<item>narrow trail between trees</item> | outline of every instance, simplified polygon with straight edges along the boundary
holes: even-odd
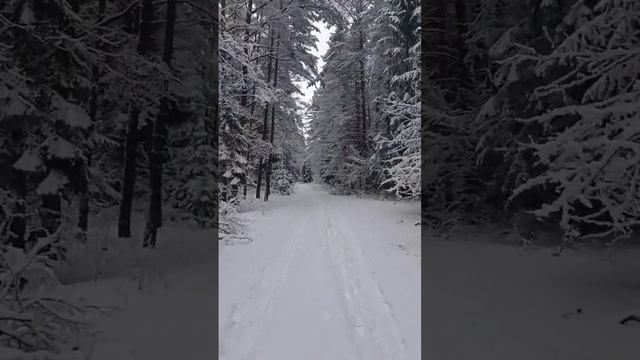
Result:
[[[419,219],[418,204],[405,204],[330,195],[316,185],[299,185],[294,196],[277,198],[263,206],[264,215],[254,211],[249,235],[255,240],[248,246],[227,246],[220,254],[220,357],[226,360],[281,359],[338,360],[342,359],[397,360],[419,359],[420,288],[419,283],[419,226],[413,226]]]
[[[420,249],[419,204],[330,195],[321,186],[299,184],[292,196],[273,196],[268,203],[261,200],[242,201],[240,216],[252,241],[234,245],[215,240],[213,232],[186,224],[169,222],[161,231],[158,249],[142,252],[143,263],[131,271],[121,270],[117,276],[65,285],[60,291],[66,298],[98,305],[118,306],[119,310],[97,321],[99,334],[81,340],[79,358],[95,360],[173,360],[178,359],[197,360],[215,357],[215,306],[218,302],[218,357],[224,360],[418,360],[420,355]],[[217,300],[215,285],[215,245],[219,252]],[[114,261],[128,253],[109,248]],[[140,232],[145,223],[137,222]]]

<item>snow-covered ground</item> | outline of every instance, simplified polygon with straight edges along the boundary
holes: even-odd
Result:
[[[252,241],[234,246],[215,241],[210,231],[169,222],[163,227],[157,250],[136,253],[128,260],[117,254],[118,262],[101,264],[99,279],[65,285],[59,293],[91,303],[120,306],[120,310],[100,322],[101,333],[81,344],[82,354],[91,353],[90,360],[135,359],[214,359],[218,332],[221,360],[315,359],[320,360],[419,359],[421,354],[434,360],[463,360],[636,359],[640,353],[640,326],[617,324],[622,317],[640,309],[640,250],[628,248],[609,257],[591,250],[569,251],[555,258],[549,249],[526,250],[492,241],[491,232],[473,228],[461,229],[446,242],[425,232],[420,241],[419,204],[330,195],[317,185],[299,185],[293,196],[273,196],[269,202],[246,200],[240,208]],[[213,257],[217,246],[219,253],[219,299],[216,298]],[[420,325],[422,299],[425,321],[423,329]],[[422,294],[420,280],[421,261],[424,275]],[[128,264],[136,270],[114,269]],[[216,301],[219,320],[215,329]]]
[[[118,239],[113,236],[105,236],[91,248],[73,248],[74,263],[62,269],[61,276],[67,283],[57,291],[67,299],[96,305],[117,306],[118,310],[96,319],[99,333],[81,338],[78,359],[105,360],[162,360],[215,358],[216,347],[220,347],[220,359],[275,359],[368,359],[420,359],[420,249],[419,204],[330,195],[317,185],[299,185],[293,196],[273,196],[267,204],[261,200],[247,200],[242,205],[242,215],[252,242],[236,245],[226,245],[215,240],[211,231],[169,221],[161,228],[157,250],[141,250],[139,246],[144,217],[137,214],[134,218],[133,239]],[[216,300],[214,256],[217,246],[219,251],[219,296]],[[215,315],[217,300],[219,321],[216,330]],[[112,234],[116,229],[95,229]],[[219,330],[219,344],[214,342]],[[106,252],[98,250],[108,244]]]
[[[623,315],[640,309],[640,251],[628,249],[615,254],[610,258],[601,252],[585,250],[564,253],[559,257],[551,256],[551,249],[525,250],[488,241],[488,234],[477,234],[466,230],[466,240],[460,240],[463,232],[450,241],[440,240],[425,233],[423,243],[424,288],[423,293],[425,324],[423,331],[423,350],[426,358],[436,360],[488,360],[507,359],[530,360],[600,360],[604,359],[629,360],[640,358],[640,327],[618,325]]]
[[[167,222],[160,230],[157,250],[144,250],[140,247],[143,216],[136,213],[132,239],[118,239],[112,236],[104,241],[109,247],[104,254],[98,253],[95,266],[87,267],[87,260],[66,269],[65,278],[74,279],[84,277],[92,280],[66,284],[57,290],[61,296],[79,303],[118,308],[105,315],[94,317],[97,334],[88,334],[80,343],[79,359],[102,360],[145,360],[206,359],[215,356],[216,321],[215,304],[217,300],[215,279],[216,271],[213,259],[218,245],[213,231],[195,227],[191,225]],[[83,269],[91,270],[84,274],[70,275]],[[94,253],[88,250],[85,255]]]
[[[242,214],[248,219],[249,235],[254,241],[247,245],[223,246],[220,250],[219,342],[221,359],[230,360],[258,359],[263,360],[298,359],[314,360],[381,359],[416,360],[420,358],[420,227],[415,225],[420,221],[419,203],[401,203],[330,195],[318,185],[297,185],[295,194],[288,197],[274,197],[268,204],[257,201],[244,206],[250,210]]]

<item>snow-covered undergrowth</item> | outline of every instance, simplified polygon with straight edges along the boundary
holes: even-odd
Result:
[[[59,283],[47,262],[48,252],[43,249],[50,243],[50,238],[43,239],[27,252],[9,246],[0,253],[0,354],[11,359],[33,359],[37,355],[45,359],[56,359],[73,358],[73,353],[77,348],[77,342],[80,335],[91,329],[91,322],[86,320],[88,313],[100,309],[95,307],[66,300],[52,293]]]
[[[97,216],[93,226],[89,231],[89,240],[86,244],[72,241],[68,243],[67,261],[57,269],[58,277],[63,284],[125,276],[134,275],[139,271],[150,251],[142,248],[142,240],[145,215],[137,211],[132,214],[132,238],[117,238],[117,209],[107,209]],[[164,251],[155,251],[151,250],[154,261],[163,268],[172,268],[185,266],[192,263],[199,263],[210,260],[211,251],[216,245],[216,235],[214,230],[208,229],[200,229],[196,224],[177,220],[173,222],[168,219],[159,232],[158,245]],[[170,211],[166,211],[169,218]]]
[[[245,235],[246,227],[244,222],[237,209],[238,205],[231,202],[224,201],[220,201],[219,216],[218,220],[219,228],[219,233],[220,239],[226,244],[245,243],[251,241],[251,239]]]
[[[103,243],[74,246],[76,256],[81,257],[83,253],[102,263],[92,265],[90,260],[83,260],[68,266],[62,274],[68,282],[56,290],[57,295],[71,301],[95,304],[110,310],[109,316],[91,317],[95,330],[81,338],[78,352],[95,360],[172,359],[179,358],[185,349],[190,349],[190,353],[213,357],[215,351],[210,346],[214,327],[215,282],[211,279],[215,275],[214,258],[218,244],[214,230],[201,228],[191,222],[176,222],[166,221],[159,231],[157,249],[141,249],[144,215],[134,212],[131,239],[118,239],[113,231],[105,237],[106,251],[102,250]]]
[[[125,331],[141,332],[142,323],[153,324],[157,327],[162,327],[169,313],[179,305],[178,297],[190,298],[199,291],[204,292],[210,304],[215,304],[214,290],[210,278],[215,270],[206,267],[213,264],[217,243],[214,230],[203,229],[192,223],[166,220],[159,232],[157,249],[141,249],[144,215],[135,210],[132,217],[132,239],[118,239],[117,234],[116,209],[107,209],[96,216],[90,227],[86,245],[74,239],[68,242],[67,261],[56,268],[50,277],[54,282],[36,291],[24,291],[19,300],[0,303],[0,321],[12,317],[12,321],[1,321],[0,331],[20,334],[21,340],[15,339],[12,344],[0,345],[0,359],[58,359],[63,360],[86,359],[92,354],[91,359],[126,359],[125,355],[116,353],[130,344],[136,336]],[[22,268],[20,259],[5,253],[14,272]],[[51,341],[50,345],[43,343],[39,347],[47,351],[33,352],[29,349],[35,341]],[[209,328],[213,328],[212,321],[194,315],[185,320],[192,323],[199,321],[210,323]],[[42,283],[40,267],[26,269],[38,276],[38,283]],[[152,350],[153,339],[148,339],[138,346]],[[199,304],[199,308],[193,308],[198,313],[206,313],[205,304]],[[1,293],[11,298],[11,289],[2,287]],[[154,328],[146,329],[148,337],[159,333]],[[0,284],[6,284],[6,272],[0,272],[3,280]],[[193,274],[192,268],[207,268],[206,272],[201,270]],[[187,289],[170,291],[179,284]],[[175,329],[164,329],[165,333],[175,334]],[[207,323],[200,327],[206,335]],[[165,340],[171,354],[172,344]],[[152,294],[158,294],[160,299],[153,299]],[[167,218],[171,218],[171,212],[168,208]],[[176,327],[188,327],[188,323]],[[35,329],[37,333],[29,335]]]
[[[424,328],[424,354],[426,358],[443,360],[460,359],[517,359],[521,360],[566,359],[597,360],[605,359],[628,360],[636,359],[640,350],[640,327],[619,325],[619,321],[625,316],[640,311],[640,264],[637,260],[640,255],[640,249],[629,248],[608,254],[588,248],[565,252],[559,257],[552,256],[553,250],[548,248],[527,249],[501,244],[494,232],[476,227],[453,232],[447,242],[427,232],[423,233],[424,277],[423,301],[426,321]]]

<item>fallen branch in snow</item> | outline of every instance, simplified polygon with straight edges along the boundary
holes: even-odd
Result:
[[[44,250],[46,245],[53,243],[52,238],[55,234],[40,239],[29,252],[9,246],[2,251],[0,258],[0,347],[5,355],[10,351],[15,354],[14,359],[26,358],[33,359],[34,353],[40,353],[45,358],[52,358],[56,354],[60,354],[60,358],[69,359],[67,352],[77,350],[77,341],[81,334],[86,333],[93,325],[87,316],[89,312],[99,310],[99,307],[75,304],[67,300],[49,295],[43,296],[59,284],[55,275],[48,261],[49,251]]]
[[[252,241],[245,233],[245,225],[233,204],[233,201],[220,201],[219,232],[220,236],[220,240],[224,241],[224,245],[246,244]]]
[[[619,324],[624,325],[625,325],[628,323],[633,321],[634,322],[640,323],[640,317],[639,315],[631,314],[632,315],[628,315],[619,321]]]

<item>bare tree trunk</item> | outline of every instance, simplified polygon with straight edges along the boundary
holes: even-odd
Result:
[[[274,158],[270,153],[268,162],[266,166],[266,185],[265,192],[264,201],[267,201],[271,191],[271,180],[272,166]],[[276,40],[275,58],[274,81],[274,87],[277,87],[278,83],[279,49],[279,33]],[[275,105],[272,105],[271,110],[271,119],[270,138],[270,142],[273,146],[274,140],[275,116]]]
[[[245,21],[247,28],[245,32],[245,41],[249,41],[250,36],[249,25],[251,24],[253,11],[253,0],[249,0],[247,6],[246,20]],[[247,100],[248,88],[245,83],[243,92],[245,93],[241,100],[241,105],[246,108],[247,105]],[[253,128],[253,115],[255,107],[255,101],[252,101],[250,117],[249,122],[249,129]],[[246,199],[247,193],[247,176],[245,171],[245,175],[242,182],[243,188],[243,198]],[[242,69],[243,79],[246,78],[247,70],[246,64]],[[247,158],[247,164],[249,164],[251,150],[250,147],[247,151],[246,160]],[[249,55],[248,48],[245,48],[245,54]],[[256,89],[254,85],[253,90],[253,95],[255,95]],[[259,43],[259,35],[257,41],[256,43]]]
[[[246,174],[245,174],[243,182],[243,198],[246,199],[247,195],[247,180],[248,178]],[[251,129],[253,126],[253,116],[255,109],[255,100],[252,103],[251,107],[250,116],[251,116],[250,121],[249,128]],[[251,149],[250,147],[247,151],[246,159],[248,164],[250,163],[251,155]],[[252,92],[254,100],[255,99],[256,87],[254,86]]]
[[[42,206],[40,216],[41,222],[44,229],[48,234],[52,234],[57,231],[61,224],[61,197],[59,192],[53,194],[46,194],[41,196],[42,202]]]
[[[364,48],[364,35],[361,29],[359,32],[359,49],[361,53],[358,60],[359,64],[359,87],[360,85],[359,94],[360,98],[359,100],[360,104],[361,126],[361,134],[362,148],[366,154],[368,146],[367,143],[367,119],[366,104],[365,81],[365,75],[364,77],[365,68],[363,56]]]
[[[138,128],[140,113],[140,109],[134,106],[132,106],[129,112],[127,135],[125,146],[124,175],[122,186],[122,197],[120,205],[118,228],[118,236],[121,238],[131,238],[131,217],[133,197],[136,175],[136,156],[138,140]]]
[[[125,147],[124,176],[122,186],[122,197],[120,206],[119,219],[118,236],[122,238],[131,238],[131,215],[134,189],[136,174],[136,152],[139,139],[138,131],[139,119],[141,111],[138,105],[133,100],[130,104],[127,137]],[[146,54],[153,49],[152,24],[154,17],[152,0],[141,0],[141,6],[136,11],[138,15],[134,28],[138,29],[138,43],[136,49],[139,54]]]
[[[146,54],[154,49],[153,32],[154,13],[153,0],[141,0],[141,4],[139,26],[139,34],[138,39],[137,50],[139,54]]]
[[[161,99],[160,110],[155,120],[152,120],[151,127],[149,166],[150,172],[150,184],[151,188],[149,213],[142,246],[156,248],[158,228],[162,226],[162,183],[163,161],[163,151],[167,134],[165,122],[165,117],[169,115],[169,100],[166,96]],[[174,32],[176,17],[176,0],[167,0],[166,5],[166,17],[162,59],[171,69],[171,63],[173,52]],[[165,92],[168,92],[168,82],[164,82]]]
[[[159,130],[160,122],[159,118],[150,122],[150,134],[148,148],[150,149],[149,156],[149,167],[150,193],[149,211],[143,239],[143,247],[150,247],[155,248],[157,240],[157,231],[161,224],[162,215],[161,210],[162,201],[161,197],[162,179],[162,163]]]
[[[262,140],[266,142],[268,138],[268,123],[269,105],[268,101],[265,105],[265,109],[263,119]],[[262,156],[259,160],[256,194],[256,198],[259,199],[261,194],[262,175],[263,171],[263,164],[264,160]],[[268,84],[271,80],[272,65],[273,59],[270,55],[267,71],[267,82]],[[272,30],[270,33],[270,48],[272,49],[274,45],[274,35]]]
[[[88,170],[91,165],[91,155],[87,154],[87,163],[82,165],[82,174],[80,174],[79,208],[78,221],[78,228],[80,231],[79,238],[81,242],[86,242],[87,238],[88,223],[89,211],[89,202],[90,198],[88,189],[89,181],[89,172]]]
[[[16,181],[15,186],[16,190],[16,194],[19,200],[15,203],[15,211],[17,215],[12,218],[9,228],[9,242],[15,247],[25,249],[26,247],[26,214],[25,216],[26,208],[26,198],[28,190],[27,183],[27,176],[24,172],[18,171],[16,174]]]
[[[248,42],[250,36],[249,27],[251,23],[252,17],[252,13],[253,1],[249,0],[247,5],[247,9],[245,22],[247,27],[245,31],[245,42]],[[242,95],[240,101],[242,107],[246,107],[248,98],[249,88],[246,82],[243,83]],[[242,65],[242,79],[245,80],[248,72],[248,69],[246,65]],[[249,55],[249,50],[246,46],[244,50],[245,55]]]
[[[466,35],[468,30],[467,19],[466,0],[456,0],[455,5],[457,36],[456,46],[458,51],[458,64],[457,68],[458,88],[458,97],[459,99],[458,106],[463,109],[469,109],[470,102],[464,98],[464,90],[467,89],[470,84],[470,75],[465,62],[465,58],[467,54],[467,47],[465,43]]]
[[[219,52],[219,35],[220,31],[218,12],[214,12],[214,16],[210,36],[211,45],[210,54],[212,59],[210,72],[205,71],[207,81],[205,83],[206,97],[208,106],[205,111],[205,132],[210,135],[208,138],[213,149],[219,149],[219,79],[218,75],[219,71],[219,64],[216,57]],[[219,214],[219,187],[216,186],[214,200],[215,202],[213,218],[217,226]],[[216,166],[214,171],[215,183],[217,185],[220,180],[219,168]],[[217,150],[213,155],[215,164],[219,164]],[[216,276],[214,280],[214,286],[217,287],[218,278]],[[209,117],[212,121],[206,121]],[[216,236],[219,234],[216,231]]]
[[[81,241],[85,242],[87,239],[88,221],[89,213],[89,203],[90,199],[89,192],[89,168],[91,165],[91,150],[85,152],[86,161],[81,167],[79,197],[79,203],[78,208],[79,212],[78,217],[78,229],[80,230],[79,237]],[[89,105],[89,116],[94,123],[96,120],[98,93],[97,84],[99,77],[99,72],[98,68],[94,66],[92,72],[93,80],[96,84],[91,90]]]
[[[84,154],[87,160],[82,172],[83,172],[80,180],[79,203],[78,208],[79,212],[78,217],[78,227],[80,231],[79,237],[81,241],[85,242],[87,239],[90,197],[89,192],[89,172],[88,170],[91,165],[91,152],[88,151]],[[100,72],[97,66],[93,66],[92,71],[92,76],[96,86],[92,86],[89,103],[89,116],[94,123],[96,118],[98,103],[99,82]],[[106,9],[106,0],[99,0],[98,5],[98,20],[102,19]],[[99,43],[95,45],[99,48],[101,48]]]

